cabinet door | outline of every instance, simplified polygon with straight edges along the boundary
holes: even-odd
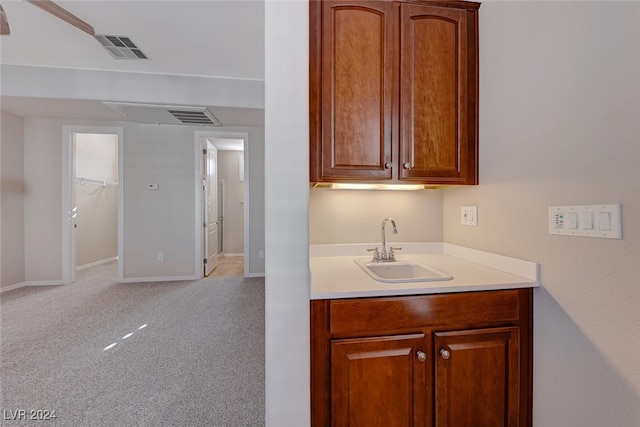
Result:
[[[313,149],[321,151],[315,153],[320,169],[317,181],[346,179],[375,180],[391,178],[391,128],[393,68],[393,7],[392,2],[370,1],[347,2],[343,1],[323,1],[322,6],[321,39],[321,144]]]
[[[453,8],[433,7],[416,4],[401,4],[401,50],[400,115],[401,119],[400,152],[400,179],[443,184],[477,184],[477,12]]]
[[[436,427],[517,427],[519,422],[519,340],[517,327],[486,329],[434,333],[435,387],[435,395]]]
[[[342,426],[357,427],[425,427],[425,409],[426,403],[425,380],[425,334],[412,334],[395,336],[354,339],[333,340],[331,344],[331,426],[336,427]]]

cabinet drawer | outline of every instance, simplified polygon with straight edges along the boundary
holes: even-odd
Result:
[[[329,334],[337,334],[431,327],[447,325],[493,322],[518,322],[520,310],[521,296],[526,297],[527,289],[498,291],[465,293],[376,298],[332,300],[329,305]]]

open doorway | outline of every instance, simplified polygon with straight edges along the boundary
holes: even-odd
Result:
[[[123,133],[122,128],[106,127],[82,127],[64,126],[63,131],[63,205],[62,225],[63,247],[63,283],[72,283],[75,279],[77,270],[118,260],[118,275],[121,279],[121,244],[122,198],[121,177],[122,141]]]
[[[118,201],[118,134],[111,134],[75,133],[75,206],[74,219],[75,257],[76,271],[117,260],[118,252],[118,223],[117,219]]]
[[[245,178],[245,149],[248,137],[245,133],[195,132],[202,155],[202,204],[202,220],[203,230],[201,239],[203,255],[203,276],[247,276],[248,266],[248,242],[247,219],[248,182]],[[211,153],[211,147],[216,151],[216,184],[214,185],[207,171],[207,153]],[[217,239],[215,245],[217,252],[215,269],[210,269],[213,243],[210,238],[215,235]],[[214,224],[212,206],[216,197],[215,209],[217,213]],[[210,233],[215,228],[216,233]]]

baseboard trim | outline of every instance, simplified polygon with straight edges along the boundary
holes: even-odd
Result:
[[[223,256],[226,257],[235,257],[244,256],[244,253],[224,253]]]
[[[31,281],[18,283],[10,285],[0,288],[0,293],[25,287],[49,286],[57,286],[66,284],[60,280],[56,280],[54,281]]]
[[[160,276],[156,277],[150,277],[128,278],[119,279],[119,283],[129,283],[152,282],[157,282],[180,281],[187,281],[200,280],[202,277],[192,276],[167,276],[163,277]]]
[[[18,283],[6,286],[0,288],[0,293],[17,289],[21,288],[26,286],[25,282],[21,282],[19,283]]]
[[[245,277],[250,278],[265,277],[265,273],[250,273]]]
[[[78,271],[82,270],[96,266],[118,260],[117,255],[116,257],[112,257],[97,261],[79,266],[75,269]]]

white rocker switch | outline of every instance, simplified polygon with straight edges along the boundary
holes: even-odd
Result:
[[[611,229],[611,214],[608,212],[598,212],[598,229],[602,231],[610,231]]]
[[[584,212],[581,214],[582,228],[585,230],[592,230],[594,227],[594,219],[593,212]]]

